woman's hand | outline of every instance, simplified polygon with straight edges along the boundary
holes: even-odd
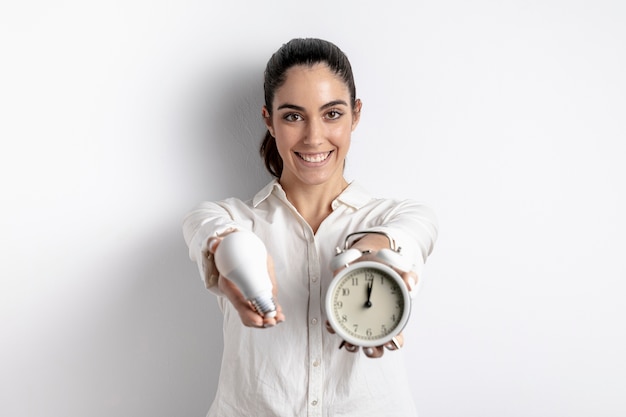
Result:
[[[363,347],[363,351],[366,356],[372,358],[379,358],[383,356],[385,352],[385,349],[393,351],[402,348],[404,344],[404,339],[401,332],[392,339],[393,340],[383,345],[374,347]],[[396,268],[392,268],[400,275],[410,291],[414,289],[417,283],[417,276],[415,272],[411,271],[402,271]],[[372,261],[381,262],[375,255],[374,251],[368,252],[353,262],[368,261]],[[359,346],[353,345],[343,340],[339,348],[344,348],[349,352],[357,352],[361,349]],[[335,333],[327,320],[326,322],[326,327],[329,332],[334,334]],[[335,276],[341,269],[334,272]]]
[[[276,309],[276,313],[275,317],[265,317],[256,310],[251,302],[247,300],[236,284],[231,281],[220,273],[218,280],[218,288],[231,303],[237,311],[243,324],[248,327],[263,328],[267,328],[272,327],[284,321],[285,317],[279,304],[275,301]],[[272,283],[274,300],[276,301],[277,297],[277,286],[274,271],[273,261],[268,253],[267,262],[268,272]],[[208,242],[208,247],[210,254],[214,254],[222,239],[226,235],[236,231],[230,231],[219,236],[210,238]]]
[[[378,358],[382,357],[385,352],[385,349],[390,350],[399,350],[404,344],[404,339],[402,333],[399,333],[389,342],[383,345],[374,347],[363,347],[363,351],[366,356],[372,358]],[[339,347],[340,349],[344,347],[346,351],[354,353],[359,351],[360,347],[349,343],[343,340]],[[334,334],[335,333],[327,320],[326,322],[326,327],[329,332]]]
[[[365,253],[353,262],[369,261],[382,262],[376,257],[376,253],[379,249],[388,248],[389,244],[388,239],[384,236],[373,234],[367,234],[352,245],[352,248],[360,250]],[[364,347],[363,351],[366,356],[372,358],[378,358],[383,356],[386,349],[391,351],[400,349],[404,344],[404,339],[402,333],[398,333],[392,340],[384,345],[373,347]],[[409,291],[413,291],[417,285],[418,279],[417,274],[413,271],[403,271],[389,265],[401,276]],[[351,344],[343,340],[340,346],[350,352],[356,352],[360,350],[360,347]],[[327,320],[326,327],[329,332],[335,333]],[[333,272],[335,276],[341,269]]]

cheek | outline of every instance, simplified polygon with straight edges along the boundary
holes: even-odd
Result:
[[[287,128],[284,126],[278,125],[274,125],[274,136],[276,140],[277,144],[282,143],[289,142],[291,137],[293,136],[293,132],[291,132],[291,129]]]
[[[284,159],[285,153],[286,153],[288,148],[284,142],[284,141],[276,139],[276,144],[277,150],[282,159]]]
[[[329,135],[337,144],[337,145],[349,143],[350,141],[352,130],[350,125],[341,125],[332,127],[329,131]]]
[[[277,149],[279,153],[283,159],[286,154],[290,153],[290,149],[297,143],[297,141],[294,134],[287,129],[277,129],[275,132],[275,140]]]

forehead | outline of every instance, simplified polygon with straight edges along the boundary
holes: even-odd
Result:
[[[348,87],[342,78],[330,70],[326,64],[321,63],[310,66],[299,65],[292,67],[286,72],[285,82],[276,92],[274,100],[274,105],[279,105],[283,102],[289,102],[293,104],[302,104],[306,103],[315,104],[324,104],[331,101],[340,99],[349,102],[350,100],[350,93]]]

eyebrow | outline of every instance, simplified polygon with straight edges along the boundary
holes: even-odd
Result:
[[[319,108],[319,110],[323,110],[327,108],[336,106],[341,105],[348,106],[347,102],[343,100],[334,100],[332,101],[327,103],[323,105]],[[285,108],[303,112],[305,111],[305,108],[294,104],[286,103],[281,105],[276,109],[278,110],[285,109]]]

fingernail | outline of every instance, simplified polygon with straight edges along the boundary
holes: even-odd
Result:
[[[263,327],[266,328],[270,328],[275,326],[275,324],[271,323],[264,323]]]
[[[373,348],[369,347],[365,348],[364,349],[364,353],[368,356],[369,356],[373,355],[374,351]]]
[[[209,251],[213,253],[215,250],[216,245],[217,247],[218,240],[215,238],[211,238],[208,242],[208,247]]]
[[[352,353],[358,351],[359,347],[360,346],[351,345],[346,343],[345,348],[348,351]]]
[[[409,291],[413,291],[417,283],[415,279],[416,278],[410,277],[409,280],[408,285],[409,283]]]

